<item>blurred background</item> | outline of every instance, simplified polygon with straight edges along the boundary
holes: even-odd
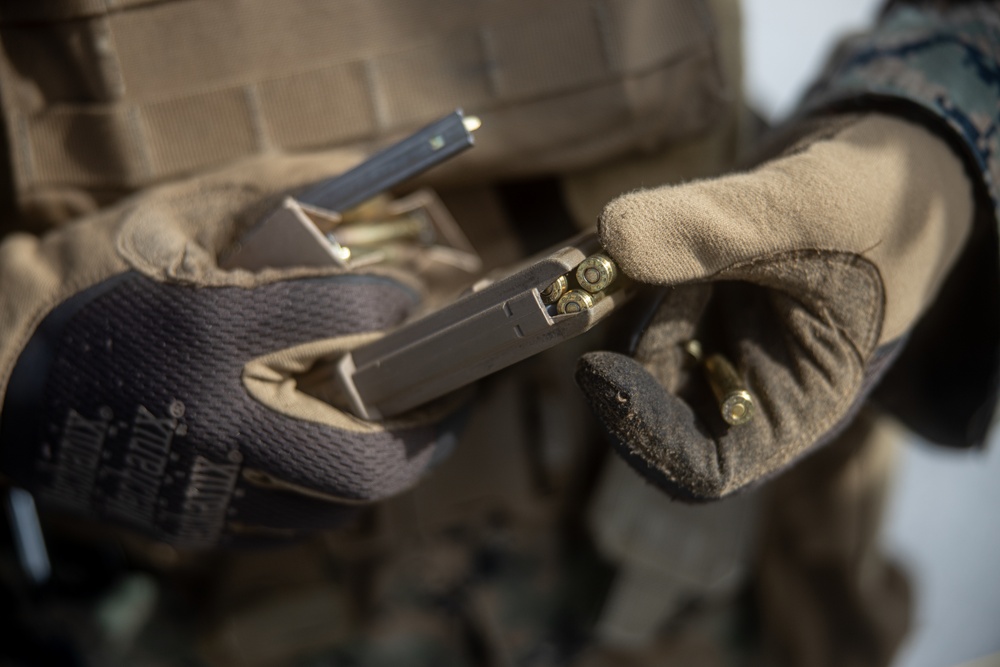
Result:
[[[908,570],[915,589],[916,603],[914,627],[896,662],[899,667],[941,667],[965,664],[1000,665],[1000,516],[1000,431],[986,452],[951,452],[914,440],[902,452],[896,487],[888,510],[885,538],[888,551]],[[874,0],[744,0],[746,84],[748,98],[767,119],[775,123],[790,112],[810,81],[816,76],[838,37],[870,24],[882,3]]]

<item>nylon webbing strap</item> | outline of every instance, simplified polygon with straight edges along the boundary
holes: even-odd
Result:
[[[477,151],[463,158],[461,168],[465,175],[507,175],[566,169],[638,147],[690,135],[709,124],[724,95],[713,53],[711,22],[699,0],[507,0],[501,3],[448,0],[287,1],[110,3],[115,9],[95,14],[96,0],[77,0],[58,23],[19,22],[9,3],[0,5],[0,34],[6,53],[2,82],[6,119],[14,150],[14,170],[20,195],[64,189],[128,190],[267,151],[291,152],[354,145],[395,138],[459,106],[480,115],[491,131],[482,133]],[[38,13],[59,3],[39,2]]]

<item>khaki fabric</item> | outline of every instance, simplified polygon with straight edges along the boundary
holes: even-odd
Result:
[[[892,341],[905,333],[932,300],[971,232],[972,196],[962,165],[947,144],[917,125],[895,118],[874,114],[858,120],[840,121],[841,126],[802,141],[790,154],[751,172],[669,188],[641,191],[618,198],[603,213],[600,230],[602,242],[627,275],[646,283],[673,285],[712,278],[732,268],[784,253],[810,251],[849,253],[876,266],[885,291],[885,314],[878,342]]]
[[[295,152],[350,145],[367,147],[402,134],[459,106],[480,115],[490,131],[482,133],[477,150],[438,171],[438,178],[479,178],[568,170],[636,150],[649,150],[710,128],[731,98],[715,53],[713,17],[700,0],[505,0],[501,2],[370,0],[363,2],[228,0],[219,2],[43,3],[31,10],[6,6],[0,26],[0,93],[13,156],[12,169],[19,210],[40,219],[78,213],[145,186],[260,153]]]

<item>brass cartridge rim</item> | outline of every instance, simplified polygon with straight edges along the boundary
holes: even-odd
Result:
[[[560,314],[571,314],[580,312],[590,309],[594,304],[594,299],[591,294],[578,290],[568,290],[559,300],[557,306],[557,312]]]
[[[617,267],[611,259],[602,254],[586,257],[578,266],[576,272],[577,281],[581,288],[591,293],[595,293],[605,290],[617,277]]]
[[[566,275],[561,275],[547,287],[540,294],[544,303],[549,304],[557,304],[560,299],[569,289],[569,283]]]
[[[732,426],[742,425],[751,421],[754,415],[754,404],[752,396],[745,390],[734,391],[726,395],[721,403],[720,408],[721,415],[725,422]]]

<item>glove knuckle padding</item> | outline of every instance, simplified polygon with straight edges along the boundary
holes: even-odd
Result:
[[[237,287],[196,287],[159,282],[130,271],[88,290],[56,309],[43,323],[13,372],[3,415],[19,414],[0,423],[0,461],[8,475],[38,492],[41,500],[132,525],[161,538],[203,546],[218,540],[224,521],[292,527],[337,519],[337,512],[305,511],[317,501],[293,498],[289,490],[315,491],[320,498],[370,502],[410,487],[430,461],[438,429],[428,426],[352,432],[282,415],[247,394],[241,378],[246,363],[255,357],[310,341],[388,328],[401,322],[415,304],[413,293],[387,278],[349,275],[275,282],[248,289]],[[282,482],[284,491],[260,490],[247,483],[246,470],[263,471]],[[305,514],[278,521],[274,515],[282,507]]]

